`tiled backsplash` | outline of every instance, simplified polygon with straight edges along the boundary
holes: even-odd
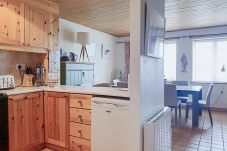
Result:
[[[8,51],[0,50],[0,75],[10,74],[11,75],[15,76],[15,80],[16,84],[20,84],[21,80],[19,73],[19,72],[16,68],[16,64],[25,64],[26,66],[30,66],[33,68],[33,72],[35,72],[35,67],[37,63],[41,63],[42,58],[44,58],[44,54],[39,54],[26,52],[22,52]]]

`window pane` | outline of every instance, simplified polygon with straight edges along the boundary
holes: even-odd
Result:
[[[216,76],[216,80],[219,81],[227,81],[227,71],[222,70],[223,68],[226,69],[227,63],[227,58],[226,60],[227,52],[227,41],[220,41],[222,42],[218,42],[217,45],[217,51],[216,66],[216,72],[215,70]]]
[[[194,46],[193,55],[194,53],[193,62],[193,80],[196,81],[212,81],[213,79],[212,71],[213,67],[213,43],[211,42],[196,42],[195,41]]]
[[[164,46],[164,74],[166,79],[169,80],[176,80],[176,43],[166,43]]]

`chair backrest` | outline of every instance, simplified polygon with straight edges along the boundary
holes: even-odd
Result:
[[[164,89],[164,105],[167,106],[177,106],[177,94],[176,85],[172,84],[165,84]]]
[[[172,85],[173,84],[181,86],[188,86],[189,84],[189,82],[187,81],[172,81]]]
[[[211,95],[213,90],[214,84],[210,84],[207,94],[206,99],[206,105],[207,107],[211,107]]]

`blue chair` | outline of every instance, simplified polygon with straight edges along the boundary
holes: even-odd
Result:
[[[213,90],[213,86],[215,85],[211,84],[210,85],[207,93],[206,100],[207,101],[201,100],[199,100],[199,105],[200,109],[204,110],[203,109],[209,110],[208,111],[210,120],[212,127],[213,125],[213,123],[211,111],[211,95]],[[189,112],[189,108],[192,107],[192,100],[188,100],[186,103],[186,114],[185,121],[187,121],[188,116]]]
[[[187,81],[172,81],[172,84],[174,84],[178,86],[188,86],[189,84],[189,82]],[[187,102],[189,98],[186,96],[178,96],[178,99],[182,100],[181,101],[181,103],[186,103]]]
[[[179,107],[179,116],[181,119],[181,99],[180,101],[177,97],[177,92],[176,85],[172,84],[165,84],[164,89],[164,105],[167,106],[171,108],[175,108],[175,123],[177,124],[177,110]]]

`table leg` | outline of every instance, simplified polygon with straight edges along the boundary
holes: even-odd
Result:
[[[198,127],[199,123],[199,102],[198,104],[199,97],[199,93],[197,92],[193,92],[192,97],[193,95],[192,102],[192,126],[194,127]]]

